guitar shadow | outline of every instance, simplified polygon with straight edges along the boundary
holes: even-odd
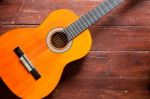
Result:
[[[53,92],[43,99],[50,99],[54,97],[55,95],[55,91],[56,93],[58,88],[59,89],[62,85],[63,87],[63,83],[65,83],[65,82],[70,80],[68,79],[72,79],[77,75],[78,75],[83,65],[82,65],[86,57],[85,55],[85,57],[78,60],[72,62],[66,65],[66,67],[65,67],[61,78],[57,86]]]
[[[148,87],[147,86],[149,94],[150,94],[150,78],[149,80],[149,84],[147,85]]]
[[[15,99],[19,99],[19,97],[18,97],[12,93],[2,80],[0,77],[0,99],[9,99],[7,98]]]

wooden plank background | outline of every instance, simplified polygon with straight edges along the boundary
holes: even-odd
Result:
[[[90,27],[91,34],[93,39],[93,43],[92,48],[88,55],[84,58],[72,63],[68,64],[64,71],[62,78],[57,88],[47,97],[44,99],[150,99],[150,0],[126,0],[122,5],[107,15]],[[96,6],[96,5],[103,0],[0,0],[0,34],[5,32],[14,28],[25,27],[34,27],[39,26],[44,19],[47,15],[55,10],[63,8],[69,9],[81,16],[89,10]],[[17,99],[17,97],[11,93],[11,91],[6,87],[4,83],[0,79],[0,99]]]

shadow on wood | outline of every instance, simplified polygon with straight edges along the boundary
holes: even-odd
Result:
[[[0,97],[2,99],[8,99],[8,97],[11,97],[11,99],[19,99],[19,97],[18,97],[12,93],[2,80],[1,78],[0,81],[0,94],[1,92]]]
[[[61,78],[59,82],[59,83],[55,89],[59,89],[60,86],[69,79],[75,77],[77,74],[78,76],[78,74],[80,71],[80,69],[83,65],[82,64],[85,58],[86,57],[83,58],[78,60],[70,63],[65,67]],[[49,99],[53,97],[53,93],[54,95],[56,90],[54,90],[51,94],[44,98],[45,99]]]

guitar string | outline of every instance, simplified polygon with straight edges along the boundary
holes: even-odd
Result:
[[[116,4],[115,6],[119,4],[120,3]],[[104,9],[104,11],[106,7],[107,10],[107,8],[106,6]],[[102,12],[102,11],[103,10],[99,11]],[[107,13],[109,11],[108,9]],[[93,23],[95,20],[93,21],[92,19]],[[113,3],[115,3],[114,1]],[[99,5],[98,7],[100,7]],[[102,4],[103,4],[103,3],[102,2]],[[107,3],[106,2],[106,4],[107,4]],[[92,14],[93,14],[93,13],[92,12]],[[99,17],[99,16],[98,15],[98,17]],[[80,24],[80,23],[79,22],[79,24]]]
[[[110,2],[108,2],[109,6],[111,6],[110,10],[111,9],[112,9],[114,5],[112,7],[112,4],[116,4],[115,7],[117,5],[116,2],[117,1],[112,1],[114,2],[110,4]],[[108,12],[109,11],[105,5],[103,4],[105,6],[104,10],[106,10]],[[101,9],[100,12],[103,13],[104,16],[105,14]],[[95,17],[99,16],[98,17],[102,15],[98,15],[100,14],[98,13],[95,14],[99,14]],[[84,22],[89,22],[90,21],[86,21]],[[100,9],[102,8],[98,6]],[[94,9],[92,10],[96,10],[96,11],[98,10]],[[88,19],[86,18],[84,19],[86,20]],[[73,31],[70,32],[71,35],[71,32],[75,32]],[[88,13],[87,15],[89,15]],[[86,16],[82,16],[84,17]],[[81,18],[83,19],[85,18]],[[92,12],[92,14],[93,14],[93,13]],[[91,16],[90,15],[90,17],[91,17]],[[95,21],[95,20],[94,19],[94,21]],[[89,23],[87,23],[87,24],[88,24]],[[91,24],[91,23],[90,22],[90,24]],[[81,26],[82,26],[82,25],[81,24]],[[71,26],[71,28],[72,28],[72,27]],[[75,29],[76,29],[76,28],[75,27]],[[77,32],[78,32],[78,31],[77,30]],[[74,34],[73,33],[73,35],[74,35]],[[72,36],[71,37],[72,39]]]
[[[83,29],[84,28],[88,26],[89,25],[94,22],[100,17],[106,14],[113,8],[118,5],[121,1],[124,1],[122,0],[117,0],[119,1],[114,0],[110,0],[114,2],[109,3],[111,2],[110,1],[108,0],[105,1],[101,3],[101,4],[93,9],[89,12],[88,12],[86,17],[86,14],[84,15],[80,18],[79,17],[79,21],[78,20],[76,21],[72,24],[67,27],[73,31],[68,30],[70,31],[68,32],[69,31],[65,29],[63,30],[65,35],[67,35],[67,37],[61,38],[63,35],[64,34],[57,35],[55,39],[54,39],[55,41],[59,39],[60,37],[62,40],[62,41],[66,42],[70,42],[75,35],[76,37],[76,33],[80,32],[81,31],[83,30],[81,28],[79,28],[79,26],[83,26]],[[58,44],[56,45],[61,45],[62,43],[61,41],[56,43]],[[102,11],[101,5],[103,5],[104,7]],[[88,21],[87,19],[87,15],[88,17],[89,15],[89,21]],[[77,22],[79,22],[78,25],[79,24],[78,26],[77,24]],[[90,17],[89,13],[90,14],[92,15]],[[94,15],[94,11],[96,12]],[[91,21],[94,21],[90,23],[91,22],[88,22]],[[106,5],[107,5],[109,6],[106,7]],[[100,10],[100,12],[97,11]],[[78,30],[78,29],[81,29],[81,30]],[[109,9],[107,8],[110,7]],[[81,24],[82,23],[83,23],[82,25]],[[84,25],[85,25],[84,27],[83,25]],[[97,9],[98,8],[100,9]],[[85,23],[86,21],[86,24]],[[66,32],[68,33],[65,33]]]
[[[112,8],[115,8],[113,6],[119,5],[118,4],[116,4],[115,0],[113,3],[110,4],[110,2],[107,2],[109,4],[108,6],[112,7],[110,9],[107,9],[107,7],[103,4],[103,6],[105,6],[104,10],[106,10],[108,13]],[[93,13],[91,13],[92,15],[95,17],[96,20],[97,20],[97,15],[98,17],[102,15],[99,15],[99,13],[96,13],[96,17],[94,16],[95,14],[93,15]],[[84,15],[83,18],[81,18],[83,21],[84,17],[85,17],[85,19],[86,21],[84,21],[84,22],[82,21],[84,23],[84,22],[89,22],[89,21],[87,21],[87,18]],[[69,32],[69,33],[74,36],[74,34],[73,33],[74,33],[74,31]],[[68,39],[65,37],[65,39],[62,40],[66,41],[67,43]],[[95,9],[93,9],[93,12],[94,12],[94,11],[96,12],[97,10],[95,11],[96,8]],[[112,6],[113,3],[115,3],[116,5],[114,5]],[[59,44],[59,42],[56,44],[61,45],[61,44]],[[103,12],[103,11],[100,11],[100,12]],[[77,29],[74,27],[74,29]],[[89,25],[92,24],[90,23]],[[72,27],[71,28],[73,30]],[[72,34],[71,32],[73,32]],[[94,22],[95,20],[93,21]],[[100,7],[98,6],[100,8]],[[81,22],[79,21],[79,22]],[[56,39],[56,40],[58,40]],[[88,14],[89,15],[89,14]],[[98,14],[98,15],[97,14]],[[104,14],[105,15],[105,14]],[[88,24],[87,24],[88,25]],[[77,32],[78,32],[78,31]],[[61,43],[61,42],[60,43]]]
[[[104,11],[99,11],[102,12]],[[106,8],[106,7],[105,6],[105,8]],[[95,10],[95,9],[94,8],[94,10]],[[104,8],[104,10],[105,10],[105,9]],[[93,14],[93,13],[92,12],[92,14]],[[89,15],[89,14],[88,13],[88,15]],[[98,17],[99,17],[99,16],[98,15]],[[92,19],[92,21],[93,21],[93,20]],[[94,21],[95,21],[95,20],[94,19]],[[80,23],[79,22],[79,24],[80,24]]]
[[[71,38],[75,35],[73,33],[77,31],[78,33],[78,29],[70,25],[70,28],[68,28],[72,30],[70,31],[69,29],[69,33],[66,29],[65,33],[66,32],[69,34],[68,37]],[[59,34],[58,37],[55,39],[58,40],[56,39],[60,37],[60,36]],[[84,22],[81,23],[86,24]],[[89,26],[91,24],[90,22]],[[74,31],[75,28],[76,31]],[[83,25],[80,26],[82,27]],[[80,31],[83,29],[79,28],[80,29],[82,29]],[[87,15],[89,15],[88,13]],[[85,19],[87,19],[86,17]],[[63,36],[62,34],[61,36]],[[85,17],[85,16],[84,15],[84,17]],[[91,17],[91,16],[90,15],[90,17]],[[82,20],[81,19],[81,21],[82,21]],[[85,22],[86,22],[86,21],[85,20]],[[88,20],[88,22],[89,22],[89,21]],[[76,22],[75,23],[76,25]],[[80,25],[80,24],[79,23],[79,25]],[[78,26],[78,25],[77,24],[77,26]],[[85,27],[83,27],[83,28],[84,28]],[[74,28],[74,29],[73,30],[73,28]],[[67,34],[66,33],[66,35],[67,35]],[[66,38],[65,37],[65,39],[66,39]]]
[[[70,34],[68,35],[69,38],[72,38],[74,36],[74,32],[79,32],[78,29],[77,29],[78,27],[75,28],[75,26],[70,26],[70,28],[72,31],[69,31],[69,33],[68,34]],[[87,23],[87,24],[85,24],[85,22],[89,22],[84,14],[83,18],[81,18],[81,21],[84,24],[80,26],[82,26],[85,25],[87,27],[86,25],[90,25],[91,23]],[[99,17],[99,16],[101,16],[101,15],[99,15],[99,13],[96,13],[94,16],[93,13],[91,13],[97,21],[97,16]],[[109,6],[111,6],[111,8],[114,8],[112,7],[112,4],[110,4],[110,2],[108,2],[108,0],[106,0],[107,3],[109,3]],[[93,21],[92,24],[95,20],[94,21],[92,20],[91,15],[89,19],[91,19],[92,21]],[[108,8],[103,4],[104,2],[102,4],[105,6],[105,9],[104,10]],[[93,9],[94,12],[95,10],[97,11],[96,9],[97,7],[95,9]],[[66,39],[66,36],[64,41],[68,39]],[[60,36],[58,35],[58,39]],[[90,13],[86,14],[89,15]],[[84,19],[86,20],[83,22]],[[103,12],[103,11],[100,11],[100,12]],[[75,24],[77,23],[75,22]],[[71,35],[70,37],[69,35]],[[60,35],[63,36],[63,35]],[[75,29],[75,31],[74,30]],[[81,31],[82,29],[80,31]],[[109,11],[109,10],[108,10]],[[98,14],[98,15],[97,14]],[[95,15],[96,15],[96,16]],[[99,15],[99,16],[98,16]],[[85,17],[85,18],[84,17]],[[74,24],[73,24],[74,25]],[[78,25],[77,26],[78,26]],[[84,27],[83,27],[84,28]],[[74,28],[74,29],[73,28]],[[80,28],[79,28],[80,29]],[[77,31],[76,30],[77,30]]]
[[[121,0],[119,1],[119,2],[116,3],[116,1],[112,0],[113,2],[110,4],[110,2],[106,2],[106,4],[104,4],[105,2],[102,3],[102,4],[105,8],[103,10],[105,11],[107,11],[107,12],[105,12],[106,13],[109,12],[111,9],[114,8],[115,6],[119,4],[120,1],[123,1]],[[68,41],[68,37],[71,38],[75,35],[74,33],[76,32],[73,30],[73,28],[76,29],[76,28],[71,26],[70,27],[72,31],[69,31],[69,34],[71,34],[72,36],[70,36],[68,35],[67,40],[65,36],[63,40],[65,41],[66,40],[66,42]],[[94,16],[92,12],[91,14],[95,17],[96,20],[97,20],[97,17]],[[79,24],[80,24],[80,22],[82,22],[83,18],[81,18],[82,20],[81,21],[79,21]],[[106,7],[106,4],[109,4],[108,7]],[[108,9],[109,6],[111,6],[111,8],[110,9]],[[83,22],[84,23],[84,22],[89,22],[89,21],[85,21]],[[112,6],[112,4],[117,4]],[[99,15],[99,13],[95,13]],[[92,17],[91,20],[94,22],[95,20],[94,21],[92,20]],[[86,14],[89,15],[90,13]],[[103,12],[102,10],[100,12]],[[97,7],[95,9],[92,9],[95,10]],[[59,36],[58,38],[61,37]],[[100,8],[100,6],[98,6]],[[86,20],[87,18],[85,18]],[[108,1],[108,0],[105,0]],[[85,16],[82,16],[85,17]],[[86,25],[86,24],[83,24]],[[73,32],[73,33],[70,33]],[[79,32],[77,31],[77,32]],[[56,39],[56,40],[58,40]],[[113,6],[114,6],[114,7]],[[97,11],[97,10],[96,10]],[[101,15],[100,15],[101,16]],[[98,16],[99,17],[99,16]],[[74,24],[73,25],[74,25]],[[82,26],[82,25],[81,25]],[[68,33],[68,32],[67,32]],[[61,43],[61,42],[60,43]]]
[[[76,28],[75,27],[70,26],[70,28],[72,31],[67,32],[69,34],[67,38],[65,36],[64,39],[62,39],[62,41],[66,41],[67,42],[68,40],[67,41],[68,37],[70,38],[72,38],[72,36],[74,36],[74,34],[73,33],[74,33],[74,29],[77,30],[78,33],[78,29],[77,29],[78,28],[78,24]],[[93,22],[90,23],[90,22],[88,21],[86,16],[83,16],[83,18],[81,18],[81,21],[85,25],[87,24],[87,25],[89,25],[94,22],[95,20],[94,21],[92,20],[91,16],[88,18],[91,19]],[[93,15],[93,13],[91,13],[97,21],[97,16],[99,17],[99,16],[102,16],[99,14],[99,12]],[[58,35],[58,37],[56,37],[55,41],[59,38],[63,36],[63,34],[62,35]],[[111,6],[113,8],[112,5],[106,0],[109,3],[109,6]],[[104,8],[105,11],[107,9],[107,7]],[[97,11],[96,8],[92,10],[95,11],[95,10]],[[84,22],[89,22],[89,23],[87,23],[86,24]],[[87,14],[87,17],[90,13]],[[85,21],[83,22],[82,20],[84,20],[85,19]],[[103,12],[105,14],[103,11],[100,11],[100,12]],[[80,31],[83,30],[80,28],[79,29],[81,29]],[[76,25],[76,22],[75,22],[75,25]],[[57,43],[58,45],[61,45]],[[81,22],[79,21],[79,23]],[[70,37],[69,35],[71,35]],[[80,25],[83,26],[83,25]],[[102,3],[103,4],[103,3]],[[99,7],[100,8],[100,7]],[[98,15],[97,14],[98,14]],[[96,15],[96,16],[95,15]],[[84,28],[84,27],[83,27]],[[73,28],[74,28],[74,29]],[[75,31],[76,32],[76,31]],[[73,32],[73,33],[72,32]]]

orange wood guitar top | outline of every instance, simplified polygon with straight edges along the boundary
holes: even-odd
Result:
[[[78,59],[86,55],[90,49],[91,47],[91,38],[90,34],[88,30],[85,31],[80,35],[74,39],[71,48],[67,51],[63,53],[55,53],[51,51],[48,47],[46,43],[47,36],[50,31],[55,28],[62,27],[64,28],[73,22],[78,19],[78,16],[72,12],[68,10],[62,9],[63,10],[58,10],[49,15],[46,19],[39,27],[35,28],[21,28],[12,30],[8,32],[1,36],[0,41],[0,58],[1,56],[0,65],[0,75],[2,79],[13,93],[22,98],[31,99],[39,99],[44,97],[51,93],[59,82],[61,75],[66,64],[70,62]],[[17,46],[19,46],[29,58],[34,65],[36,69],[40,72],[41,76],[41,78],[37,80],[35,80],[32,76],[24,67],[21,63],[16,55],[13,51]]]

